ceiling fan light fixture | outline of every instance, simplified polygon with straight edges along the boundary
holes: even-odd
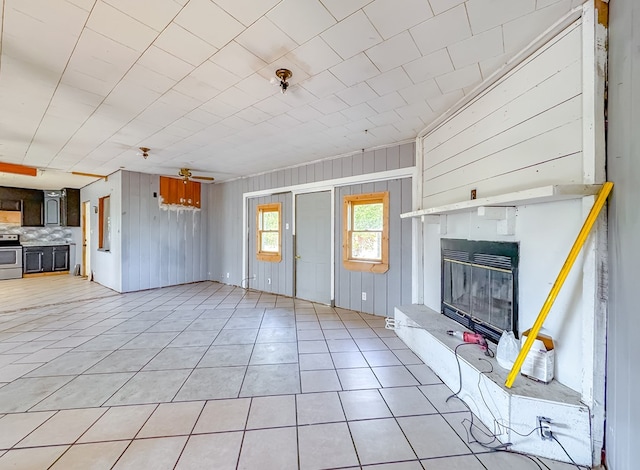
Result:
[[[182,179],[184,184],[187,184],[190,179],[192,175],[191,171],[187,168],[181,168],[178,173],[178,174]]]
[[[281,68],[276,70],[275,74],[279,81],[279,85],[282,94],[285,94],[289,86],[288,80],[292,77],[292,73],[289,69]]]
[[[139,147],[139,149],[142,153],[141,154],[145,160],[146,159],[149,155],[150,148],[144,147]]]

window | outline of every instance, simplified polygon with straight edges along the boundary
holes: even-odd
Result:
[[[282,258],[281,253],[281,203],[257,205],[257,259],[262,261],[275,262],[280,262]]]
[[[356,271],[367,271],[377,273],[385,273],[388,269],[388,216],[389,192],[381,192],[348,196],[344,196],[343,205],[343,264],[346,269]]]
[[[99,235],[98,240],[99,244],[98,249],[105,251],[110,251],[110,237],[111,229],[110,206],[110,196],[106,196],[99,199],[99,209],[98,213],[99,221]]]

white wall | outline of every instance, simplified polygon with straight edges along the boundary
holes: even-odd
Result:
[[[640,355],[638,300],[638,281],[640,269],[640,252],[638,245],[640,230],[640,211],[637,204],[640,199],[640,73],[640,3],[636,0],[610,0],[609,57],[609,98],[608,179],[615,183],[609,206],[609,314],[607,348],[607,386],[606,459],[609,470],[620,470],[637,468],[640,460],[640,448],[637,444],[637,438],[640,434],[640,402],[637,397],[637,392],[640,387],[640,368],[637,363]]]
[[[122,173],[118,172],[108,176],[107,181],[101,179],[81,189],[81,203],[89,201],[91,206],[89,226],[90,230],[90,261],[94,281],[119,292],[122,292],[122,255],[121,242],[122,182]],[[96,213],[93,208],[98,208],[98,199],[110,195],[111,225],[111,244],[110,251],[106,252],[98,249],[98,218],[100,214]]]
[[[582,20],[575,22],[526,60],[424,138],[423,189],[422,208],[469,200],[471,189],[477,189],[478,198],[552,184],[583,183],[582,128]],[[496,221],[481,219],[473,211],[446,216],[446,234],[440,236],[437,225],[424,224],[425,257],[424,304],[440,311],[440,238],[456,238],[520,242],[519,291],[519,333],[532,326],[584,220],[582,200],[575,200],[518,206],[515,234],[498,236]],[[582,332],[582,315],[595,315],[583,305],[583,274],[581,257],[574,267],[544,325],[544,331],[552,336],[556,343],[556,379],[576,391],[582,392],[582,355],[585,349]]]

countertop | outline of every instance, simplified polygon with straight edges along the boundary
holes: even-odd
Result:
[[[55,241],[44,242],[40,241],[21,241],[21,245],[24,247],[30,247],[51,246],[67,246],[71,244],[71,243]]]

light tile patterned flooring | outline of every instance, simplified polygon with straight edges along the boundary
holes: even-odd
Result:
[[[457,400],[445,401],[452,392],[389,330],[384,329],[384,318],[207,282],[120,295],[98,285],[69,276],[1,281],[3,303],[0,315],[0,468],[33,469],[284,469],[361,468],[385,470],[442,469],[569,469],[566,464],[513,454],[488,452],[476,443],[469,443],[464,425],[470,414]]]

